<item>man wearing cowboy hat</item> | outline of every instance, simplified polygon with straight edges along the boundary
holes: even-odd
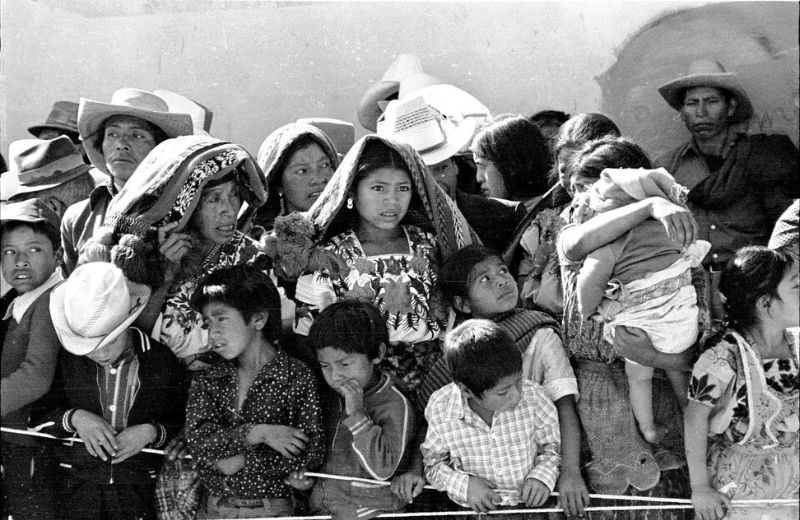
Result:
[[[798,194],[798,150],[785,135],[749,135],[733,127],[735,123],[747,121],[753,114],[753,106],[734,73],[727,72],[719,62],[704,59],[692,62],[686,74],[661,86],[658,93],[678,112],[692,136],[689,141],[656,160],[656,165],[665,167],[679,183],[689,188],[688,203],[698,223],[698,238],[711,242],[712,248],[704,263],[714,271],[719,271],[738,248],[753,244],[764,245],[777,218]]]
[[[87,199],[79,202],[68,208],[63,218],[61,231],[66,271],[71,272],[75,267],[80,249],[103,223],[109,202],[122,187],[149,152],[160,142],[170,138],[193,133],[193,123],[189,114],[171,112],[166,101],[155,93],[133,88],[121,88],[114,93],[110,103],[81,98],[78,114],[78,126],[85,150],[93,166],[111,177],[109,182],[96,188]]]

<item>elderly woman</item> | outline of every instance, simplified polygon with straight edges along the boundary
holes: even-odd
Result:
[[[250,154],[240,146],[205,136],[185,136],[162,142],[144,161],[109,207],[109,217],[114,224],[115,234],[133,233],[144,234],[157,241],[166,266],[162,283],[155,291],[139,322],[154,337],[172,349],[176,356],[189,365],[208,349],[206,332],[200,315],[189,307],[189,300],[200,279],[219,267],[265,259],[255,242],[245,235],[254,213],[267,200],[260,170]]]
[[[276,217],[299,211],[307,211],[318,197],[330,179],[339,163],[338,157],[334,144],[326,134],[314,126],[303,123],[290,123],[279,128],[270,134],[263,142],[258,153],[258,164],[263,171],[268,193],[268,201],[258,210],[253,223],[264,229],[258,232],[271,231]]]
[[[785,251],[774,251],[758,245],[738,250],[723,272],[719,286],[725,297],[729,326],[712,340],[694,366],[685,418],[685,442],[692,489],[692,500],[698,519],[705,520],[758,518],[797,519],[800,472],[798,464],[798,401],[800,394],[798,383],[798,320],[800,295],[798,289],[798,263]],[[731,499],[793,499],[795,504],[782,508],[759,505],[731,507]]]
[[[191,134],[193,127],[190,115],[171,113],[165,100],[151,92],[132,88],[123,88],[114,92],[110,104],[82,98],[79,107],[78,124],[85,151],[94,167],[110,177],[108,183],[96,187],[87,199],[75,203],[65,211],[62,221],[61,233],[64,250],[65,269],[68,274],[75,268],[81,248],[104,223],[110,201],[122,189],[137,167],[152,149],[167,138]]]

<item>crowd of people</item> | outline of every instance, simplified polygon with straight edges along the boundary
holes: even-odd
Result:
[[[372,518],[382,513],[558,507],[566,518],[797,518],[799,493],[800,383],[800,173],[797,148],[786,135],[746,135],[739,128],[754,110],[736,75],[710,59],[694,60],[684,74],[658,89],[687,125],[687,143],[654,160],[603,114],[548,110],[533,114],[495,114],[467,92],[424,73],[416,57],[401,54],[382,80],[368,88],[356,111],[359,123],[372,132],[357,140],[352,123],[305,114],[268,134],[256,154],[214,136],[210,109],[175,92],[120,88],[109,101],[57,101],[46,121],[10,145],[1,189],[2,275],[2,482],[4,519],[256,518],[326,513],[336,520]],[[593,495],[690,499],[694,510],[592,511]]]

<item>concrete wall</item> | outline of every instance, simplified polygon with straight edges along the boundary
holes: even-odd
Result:
[[[28,137],[26,127],[43,121],[54,100],[84,97],[105,101],[121,86],[173,90],[191,96],[215,111],[212,134],[243,144],[254,153],[265,135],[280,125],[304,116],[329,116],[356,122],[355,109],[368,84],[379,79],[398,52],[418,54],[427,72],[463,88],[482,100],[493,112],[529,112],[552,107],[570,112],[599,110],[601,91],[596,79],[616,61],[615,51],[633,34],[657,16],[706,2],[415,2],[274,2],[243,0],[0,0],[2,33],[0,112],[0,146],[6,157],[9,141]]]

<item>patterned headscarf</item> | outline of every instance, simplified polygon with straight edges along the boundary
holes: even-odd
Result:
[[[348,210],[344,207],[349,194],[355,188],[352,184],[356,176],[362,154],[369,143],[379,142],[397,152],[405,163],[410,175],[415,194],[403,223],[415,225],[433,232],[436,236],[443,257],[471,243],[481,244],[479,239],[457,207],[429,173],[418,153],[408,145],[375,135],[366,135],[356,142],[346,155],[326,187],[319,197],[308,211],[308,215],[315,227],[318,241],[324,242],[337,233],[345,230],[354,210]]]
[[[109,222],[113,223],[118,233],[140,233],[178,221],[177,232],[185,229],[200,200],[204,186],[233,172],[246,206],[239,216],[237,228],[245,233],[249,227],[254,212],[266,201],[267,195],[261,171],[252,156],[241,146],[203,135],[190,135],[166,140],[153,149],[141,163],[119,193],[111,202],[108,209]]]
[[[269,195],[265,204],[259,210],[255,221],[267,229],[271,227],[272,221],[280,214],[280,200],[277,188],[281,180],[280,176],[288,160],[287,154],[294,143],[300,139],[307,136],[319,145],[330,160],[332,169],[336,169],[339,164],[339,158],[334,145],[329,136],[313,125],[302,123],[289,123],[275,130],[264,140],[259,149],[257,157],[258,166],[262,169]]]

